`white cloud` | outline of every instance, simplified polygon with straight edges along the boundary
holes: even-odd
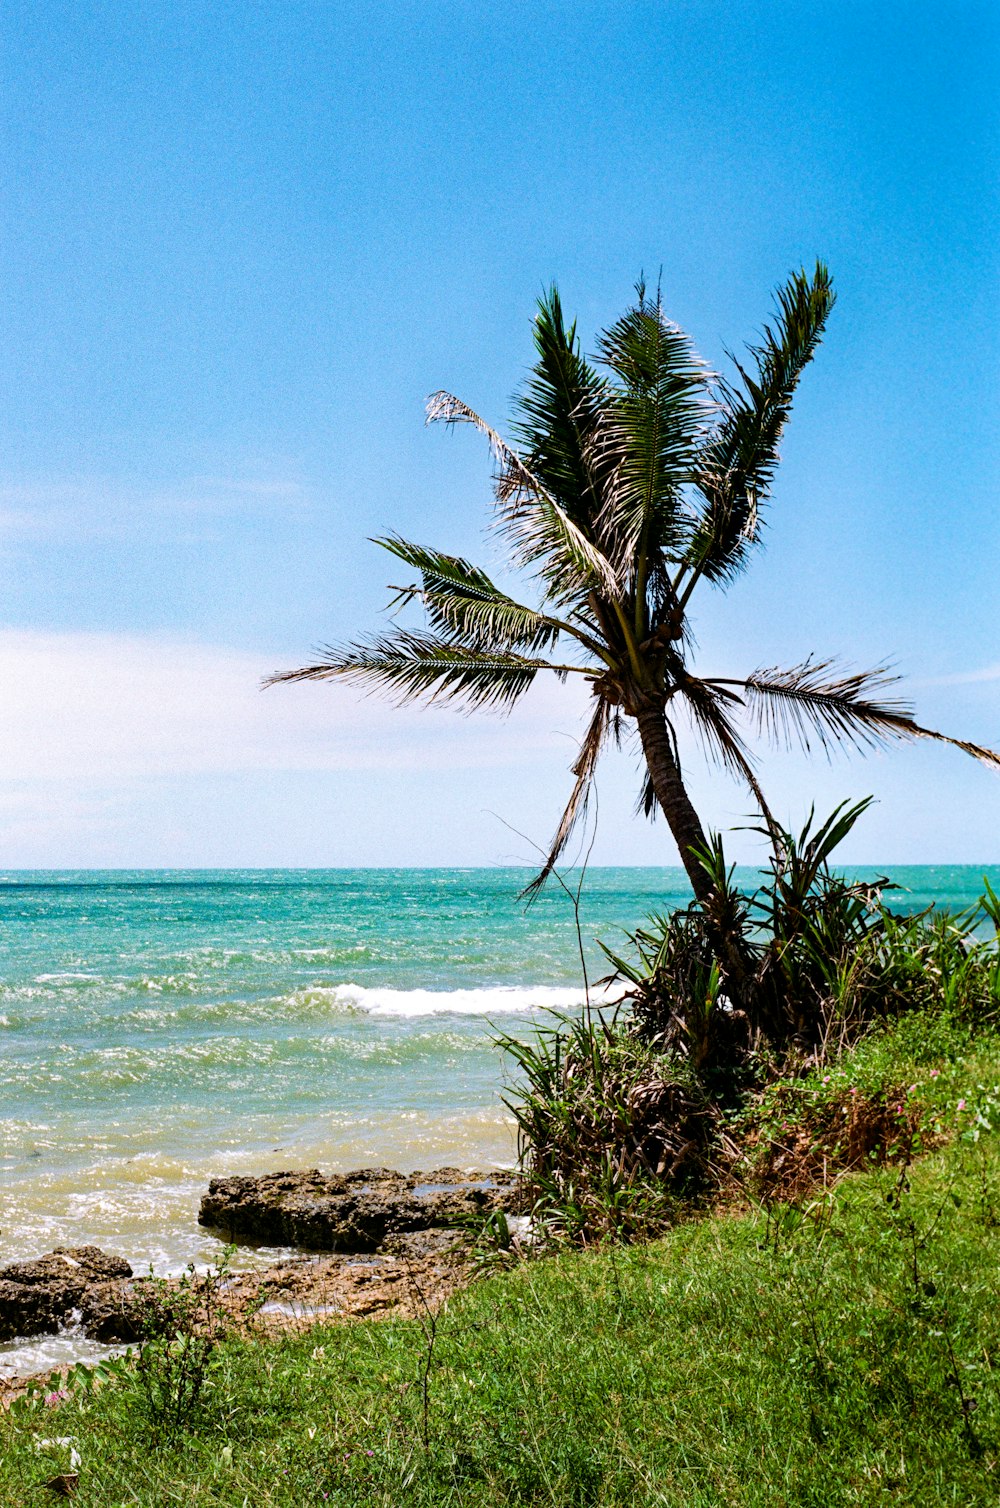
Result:
[[[508,719],[425,708],[397,709],[341,686],[313,684],[258,690],[261,676],[290,662],[281,652],[263,655],[176,637],[0,629],[0,861],[4,867],[217,866],[530,862],[532,854],[492,813],[543,843],[549,838],[570,787],[569,767],[585,709],[586,685],[538,684]],[[760,775],[780,818],[798,827],[813,801],[823,814],[844,798],[875,792],[881,800],[845,847],[845,862],[993,862],[1000,823],[1000,781],[951,751],[918,745],[873,759],[828,765],[790,755],[765,755]],[[612,750],[601,768],[597,863],[676,863],[676,853],[664,826],[635,820],[636,759]],[[744,825],[751,807],[744,791],[709,768],[686,738],[682,743],[693,799],[709,825],[725,830]],[[732,858],[755,857],[760,846],[752,835],[736,832],[726,838]]]
[[[984,683],[1000,681],[1000,663],[973,670],[951,674],[940,677],[928,679],[914,684],[935,685],[958,685]]]
[[[449,709],[396,709],[343,686],[310,684],[260,689],[261,676],[281,665],[280,656],[264,657],[226,647],[158,637],[0,629],[0,764],[8,783],[50,781],[117,783],[164,776],[301,771],[475,767],[517,762],[533,749],[552,749],[567,757],[570,748],[559,731],[575,732],[583,700],[572,688],[537,688],[507,721],[488,717],[464,718]]]
[[[57,540],[118,536],[138,527],[147,532],[151,523],[176,524],[176,519],[254,514],[294,514],[308,511],[311,499],[307,487],[295,478],[248,474],[244,476],[196,475],[168,482],[152,480],[131,485],[116,478],[82,477],[55,482],[11,484],[0,487],[0,537],[19,539],[53,538]]]

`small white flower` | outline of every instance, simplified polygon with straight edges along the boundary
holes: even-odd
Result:
[[[70,1450],[70,1470],[78,1470],[82,1464],[82,1458],[76,1447],[75,1437],[54,1437],[36,1441],[35,1450],[40,1453],[45,1450],[58,1448]]]

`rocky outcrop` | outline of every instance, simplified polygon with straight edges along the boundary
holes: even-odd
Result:
[[[234,1313],[242,1306],[257,1311],[253,1296],[265,1292],[271,1297],[260,1312],[266,1320],[311,1319],[335,1313],[347,1317],[380,1312],[410,1313],[408,1306],[448,1292],[462,1279],[462,1263],[454,1252],[454,1223],[462,1217],[517,1209],[517,1186],[510,1171],[479,1173],[450,1168],[407,1174],[376,1167],[333,1176],[316,1170],[214,1179],[201,1203],[199,1222],[230,1241],[261,1245],[304,1248],[331,1256],[281,1262],[263,1279],[259,1272],[232,1276],[225,1286]],[[90,1246],[57,1249],[41,1257],[0,1268],[0,1342],[56,1332],[77,1324],[88,1337],[103,1342],[135,1342],[150,1328],[148,1284],[134,1280],[129,1262]]]
[[[149,1305],[143,1302],[141,1294],[129,1283],[119,1281],[96,1284],[86,1291],[80,1305],[80,1323],[85,1333],[90,1339],[105,1343],[123,1342],[129,1344],[139,1341],[150,1327]],[[143,1279],[136,1286],[141,1289]]]
[[[0,1270],[0,1341],[57,1331],[68,1323],[75,1311],[84,1309],[94,1290],[120,1289],[123,1280],[132,1277],[132,1269],[124,1259],[104,1253],[93,1245],[75,1248],[59,1248],[37,1259],[8,1265]]]
[[[447,1227],[462,1217],[516,1207],[515,1176],[508,1172],[479,1173],[447,1168],[407,1175],[388,1169],[372,1167],[340,1175],[324,1175],[318,1170],[276,1173],[257,1177],[237,1176],[213,1180],[201,1203],[198,1221],[233,1242],[300,1247],[320,1251],[360,1254],[378,1252],[395,1238]]]

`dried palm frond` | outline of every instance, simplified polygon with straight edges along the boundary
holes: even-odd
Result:
[[[553,496],[512,447],[463,401],[442,390],[430,396],[427,405],[427,422],[469,423],[486,436],[501,467],[497,490],[499,524],[513,546],[514,564],[534,571],[544,581],[552,603],[577,602],[596,586],[617,594],[620,582],[610,562],[586,532]]]
[[[598,697],[576,759],[570,771],[577,778],[541,870],[521,894],[530,901],[536,897],[555,867],[567,844],[577,823],[586,813],[595,770],[612,724],[612,709],[603,697]]]
[[[759,670],[742,682],[712,682],[721,685],[739,684],[746,689],[748,705],[756,714],[760,731],[787,745],[797,741],[808,752],[814,739],[827,751],[837,744],[863,749],[877,747],[896,740],[927,738],[954,746],[979,760],[1000,768],[1000,754],[986,747],[939,733],[915,723],[909,703],[878,694],[899,679],[884,665],[862,672],[840,667],[834,659],[815,661],[811,658],[787,669],[773,668]]]

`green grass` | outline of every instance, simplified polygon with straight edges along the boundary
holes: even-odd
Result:
[[[86,1398],[3,1421],[0,1437],[0,1503],[21,1505],[44,1500],[33,1487],[67,1465],[67,1447],[37,1447],[40,1440],[74,1436],[81,1457],[80,1508],[180,1503],[229,1505],[396,1504],[708,1505],[993,1504],[1000,1490],[1000,1153],[990,1133],[1000,1091],[1000,1041],[990,1033],[972,1041],[962,1027],[913,1017],[863,1044],[842,1068],[859,1085],[904,1081],[952,1142],[914,1165],[853,1176],[800,1206],[689,1221],[650,1246],[560,1254],[475,1284],[440,1315],[432,1349],[428,1327],[399,1321],[319,1328],[306,1336],[222,1347],[201,1410],[171,1439],[157,1433],[133,1384],[123,1377]],[[833,1092],[820,1073],[802,1092],[816,1096]]]

